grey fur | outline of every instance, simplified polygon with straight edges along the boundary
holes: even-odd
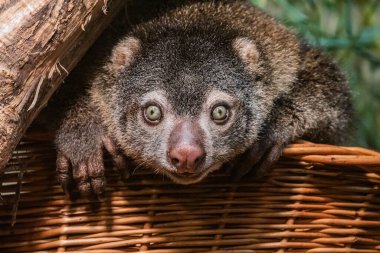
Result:
[[[71,184],[72,177],[83,194],[101,194],[104,185],[103,168],[98,158],[93,164],[91,158],[101,155],[104,139],[111,138],[114,147],[120,149],[116,154],[114,148],[107,148],[117,156],[121,152],[147,167],[163,172],[177,182],[185,184],[200,181],[210,172],[217,169],[224,163],[234,161],[236,177],[252,171],[265,172],[279,157],[284,146],[298,138],[304,138],[318,142],[338,143],[344,139],[349,127],[352,111],[350,92],[344,76],[334,62],[319,51],[302,42],[295,34],[258,9],[241,2],[232,3],[220,2],[202,2],[189,4],[173,10],[162,16],[134,27],[114,48],[108,61],[104,66],[93,73],[89,90],[69,110],[57,133],[56,142],[59,153],[58,169],[61,173],[59,179],[64,185]],[[194,177],[184,178],[176,175],[175,169],[167,160],[167,141],[175,123],[182,120],[191,120],[200,125],[204,134],[204,144],[207,154],[204,162]],[[163,109],[163,120],[156,126],[147,125],[142,118],[142,110],[146,101],[159,103]],[[222,126],[215,125],[210,118],[210,109],[220,100],[229,104],[232,116],[227,124]],[[74,173],[81,168],[86,171],[82,173]],[[91,173],[92,169],[99,173]]]

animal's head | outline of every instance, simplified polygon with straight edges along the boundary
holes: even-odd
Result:
[[[169,32],[164,36],[139,38],[131,36],[124,39],[115,47],[103,77],[98,78],[97,82],[101,89],[94,89],[93,94],[95,101],[101,101],[102,115],[111,127],[109,131],[127,155],[137,160],[139,164],[152,168],[167,175],[177,183],[186,184],[198,182],[208,174],[243,152],[258,139],[258,135],[268,109],[266,95],[263,89],[269,78],[263,70],[264,60],[256,44],[247,38],[230,35],[216,37],[203,31],[183,34],[178,32],[174,33]]]

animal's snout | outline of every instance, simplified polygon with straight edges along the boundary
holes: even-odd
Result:
[[[170,136],[169,142],[168,159],[171,164],[177,169],[177,173],[182,174],[195,174],[202,163],[204,159],[206,154],[205,150],[203,146],[202,138],[203,134],[201,129],[197,124],[190,121],[183,121],[178,123],[174,128]]]

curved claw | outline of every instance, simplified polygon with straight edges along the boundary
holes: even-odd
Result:
[[[253,168],[255,164],[259,161],[264,154],[262,149],[258,149],[259,144],[255,143],[254,145],[239,157],[236,160],[234,165],[235,169],[233,171],[233,178],[234,180],[238,180],[249,173]]]
[[[237,159],[234,165],[235,169],[233,171],[233,179],[238,180],[247,175],[251,176],[261,177],[268,172],[271,167],[275,164],[281,155],[284,145],[282,144],[273,144],[269,142],[265,143],[264,142],[260,143],[256,143],[249,149],[239,157]]]
[[[98,149],[91,157],[85,160],[82,160],[75,164],[71,164],[69,159],[60,151],[58,151],[57,158],[57,168],[58,180],[61,184],[63,189],[72,199],[76,199],[76,194],[75,189],[77,188],[80,194],[85,197],[90,198],[94,196],[98,199],[102,197],[104,193],[105,183],[104,168],[103,161],[103,157],[102,150]]]
[[[255,176],[260,177],[261,177],[270,171],[270,170],[280,157],[282,153],[283,149],[285,145],[283,144],[278,144],[273,146],[265,153],[260,162],[256,165],[254,169],[255,173]]]
[[[130,170],[129,172],[128,165],[129,163],[126,157],[120,150],[112,139],[108,137],[103,137],[102,141],[105,148],[110,155],[112,159],[112,161],[114,165],[120,172],[123,178],[124,179],[128,179],[131,175]]]
[[[64,192],[69,193],[73,190],[74,186],[74,182],[71,171],[71,165],[69,160],[62,152],[58,151],[57,155],[56,166],[57,177],[59,182],[61,185]]]
[[[87,162],[87,169],[92,191],[96,196],[101,197],[104,195],[105,183],[106,181],[104,171],[103,155],[101,150],[99,150],[97,154],[90,158]]]
[[[87,197],[91,195],[91,185],[89,181],[87,165],[85,161],[82,161],[77,164],[73,165],[73,177],[79,191],[83,196]]]

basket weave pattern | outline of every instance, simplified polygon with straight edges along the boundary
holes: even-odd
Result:
[[[226,174],[220,173],[211,176],[202,183],[188,186],[177,185],[161,175],[153,175],[148,172],[137,170],[129,181],[123,182],[109,164],[107,174],[107,196],[103,202],[84,200],[70,201],[63,193],[55,178],[55,152],[50,141],[39,135],[33,135],[20,144],[1,179],[1,189],[3,206],[0,210],[0,252],[136,252],[155,253],[222,252],[239,253],[262,252],[298,252],[329,253],[340,252],[367,253],[380,252],[380,154],[366,149],[331,146],[303,142],[291,145],[284,150],[283,156],[269,175],[261,180],[248,179],[240,182],[232,182]]]

